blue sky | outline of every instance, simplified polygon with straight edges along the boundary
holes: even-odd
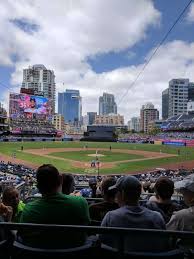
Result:
[[[81,0],[65,6],[63,1],[57,0],[45,9],[44,1],[38,1],[34,4],[27,0],[24,5],[20,0],[13,4],[1,3],[0,6],[4,12],[0,19],[4,27],[0,33],[1,42],[0,51],[0,85],[1,94],[0,99],[7,107],[7,91],[5,85],[11,90],[17,91],[22,82],[22,69],[30,65],[41,63],[55,71],[57,91],[62,91],[66,88],[80,89],[83,99],[83,111],[98,111],[98,98],[104,91],[113,93],[118,101],[137,74],[148,55],[163,37],[189,0],[173,0],[169,1],[159,0],[143,0],[139,1],[125,0],[119,6],[116,0],[105,2],[101,0],[92,3],[87,0]],[[192,9],[188,9],[184,16],[179,22],[172,32],[150,67],[138,81],[134,88],[126,97],[126,102],[122,103],[118,109],[120,113],[125,115],[127,119],[138,114],[143,102],[152,101],[161,111],[161,91],[168,86],[168,80],[172,77],[180,77],[185,76],[190,77],[194,62],[194,58],[188,54],[193,48],[194,39],[193,28],[193,20],[188,21],[188,15]],[[150,92],[150,85],[154,85],[156,89]],[[110,16],[102,16],[103,11]],[[157,75],[161,73],[161,78]]]
[[[89,62],[95,72],[100,73],[105,71],[109,71],[119,67],[123,67],[131,65],[136,65],[143,62],[145,58],[147,53],[158,44],[172,25],[185,6],[188,2],[188,0],[173,0],[169,1],[159,0],[154,0],[155,7],[162,13],[161,25],[156,28],[148,28],[147,37],[142,41],[137,44],[132,48],[128,48],[123,51],[117,53],[113,52],[89,58]],[[186,13],[169,36],[166,42],[174,40],[183,40],[189,42],[194,41],[194,35],[192,32],[193,24],[185,21]],[[130,58],[129,54],[131,53],[135,53]]]

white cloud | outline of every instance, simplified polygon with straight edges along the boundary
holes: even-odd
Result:
[[[22,76],[22,69],[31,65],[39,63],[44,64],[46,67],[55,71],[57,88],[58,91],[62,91],[66,88],[80,89],[83,100],[83,111],[98,111],[98,98],[104,91],[114,93],[118,101],[134,79],[144,64],[116,69],[110,72],[97,74],[93,71],[87,62],[87,57],[109,52],[123,50],[131,47],[145,38],[147,29],[151,26],[158,26],[160,22],[160,13],[154,8],[153,1],[149,0],[124,0],[120,1],[116,0],[57,0],[53,1],[43,0],[17,0],[19,1],[10,0],[0,2],[0,65],[15,66],[15,71],[12,75],[12,84],[21,86]],[[174,41],[163,46],[147,68],[144,74],[137,82],[134,88],[130,90],[119,106],[119,112],[125,115],[127,121],[131,116],[138,115],[142,104],[148,101],[152,101],[159,109],[161,104],[161,91],[168,86],[168,81],[174,77],[188,77],[193,80],[194,62],[194,45],[180,41]],[[20,19],[39,26],[39,30],[29,34],[16,27],[10,20]],[[18,57],[15,63],[12,57],[15,55]]]
[[[187,20],[190,22],[194,22],[194,3],[192,3],[190,9],[188,13]]]
[[[4,39],[0,49],[0,64],[5,65],[13,65],[12,59],[12,55],[17,55],[20,63],[28,60],[29,64],[38,63],[43,63],[47,66],[52,67],[57,71],[77,70],[82,73],[86,71],[88,67],[85,63],[86,57],[101,53],[105,53],[111,51],[118,51],[126,48],[132,46],[146,36],[146,30],[151,25],[158,25],[160,18],[160,13],[155,9],[151,0],[145,0],[133,1],[123,0],[122,4],[116,0],[98,0],[94,1],[86,0],[59,0],[55,1],[39,0],[32,1],[18,0],[20,1],[9,0],[0,3],[0,38]],[[22,31],[11,23],[14,19],[20,19],[39,25],[39,31],[31,35]]]
[[[194,77],[193,73],[194,69],[194,43],[189,44],[181,41],[174,41],[167,44],[163,45],[159,52],[154,58],[132,89],[131,88],[120,104],[118,110],[120,114],[124,114],[126,121],[131,117],[135,115],[139,115],[141,106],[145,103],[150,101],[161,111],[161,99],[162,91],[168,87],[168,82],[173,78],[181,78],[185,77],[191,79],[189,80],[194,81]],[[92,110],[94,111],[98,109],[98,97],[104,91],[110,92],[115,94],[117,102],[120,100],[141,69],[143,64],[137,66],[133,66],[117,69],[107,73],[97,74],[91,71],[87,72],[82,80],[78,80],[75,85],[76,87],[81,89],[81,92],[84,97],[84,103],[87,103],[87,106],[84,106],[84,111],[88,110]]]

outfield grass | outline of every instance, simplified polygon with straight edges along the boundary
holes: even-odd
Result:
[[[164,165],[175,163],[182,162],[189,160],[194,160],[194,149],[189,147],[177,147],[157,145],[145,144],[114,143],[101,143],[91,142],[87,143],[79,142],[42,142],[6,143],[0,142],[0,153],[11,156],[14,151],[16,154],[16,158],[22,159],[36,164],[51,163],[57,167],[60,171],[65,172],[81,173],[85,173],[87,170],[84,169],[74,168],[69,161],[64,161],[56,159],[50,158],[42,157],[38,155],[33,155],[25,153],[20,151],[22,145],[24,149],[31,149],[38,148],[36,149],[45,148],[78,148],[82,147],[87,144],[89,148],[109,148],[111,144],[112,149],[119,149],[140,150],[149,151],[160,152],[160,149],[163,153],[176,154],[179,148],[180,150],[180,156],[150,160],[139,161],[133,162],[124,162],[116,165],[110,169],[105,169],[101,168],[100,171],[103,174],[122,173],[139,170],[142,170],[153,167],[161,167]],[[114,157],[112,161],[116,161]]]
[[[49,153],[48,155],[56,156],[57,157],[61,157],[67,159],[78,161],[84,161],[89,162],[96,158],[87,155],[94,154],[95,156],[95,151],[88,150],[82,150],[84,151],[65,152],[59,152]],[[123,161],[125,160],[140,159],[145,157],[143,155],[129,154],[123,153],[119,153],[108,151],[103,151],[99,150],[99,154],[105,155],[101,157],[99,157],[99,161],[104,162]]]

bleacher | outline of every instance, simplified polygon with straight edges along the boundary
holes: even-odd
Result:
[[[21,119],[12,119],[10,122],[10,124],[11,134],[17,136],[38,136],[36,137],[43,136],[50,136],[54,137],[57,136],[57,131],[52,124],[48,121],[39,120],[39,121],[35,119],[26,119],[25,117],[25,121]]]
[[[161,128],[164,131],[189,131],[194,130],[194,115],[192,114],[183,114],[179,115],[173,116],[167,119],[166,121],[162,123]]]

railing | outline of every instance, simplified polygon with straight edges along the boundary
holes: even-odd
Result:
[[[152,242],[149,238],[153,239],[158,240],[158,245],[165,241],[173,240],[174,244],[168,251],[178,248],[186,253],[194,248],[194,232],[178,231],[171,231],[151,229],[126,228],[106,227],[93,226],[71,225],[38,224],[26,223],[14,223],[0,222],[0,230],[12,230],[21,232],[24,231],[28,231],[32,234],[34,230],[37,235],[37,231],[43,233],[45,230],[47,234],[52,232],[55,234],[50,236],[51,238],[56,237],[57,233],[71,233],[71,230],[74,234],[77,230],[78,233],[87,233],[88,236],[97,234],[101,234],[110,235],[117,238],[118,242],[117,251],[122,254],[126,252],[124,242],[125,244],[125,238],[131,237],[132,242],[138,242],[138,247],[142,245],[136,237],[140,237],[143,242]],[[98,242],[94,245],[93,243],[92,247],[98,247],[102,245]],[[152,247],[153,244],[151,243],[151,251],[155,249],[155,247]],[[50,247],[49,250],[52,251],[52,247]],[[130,242],[128,246],[130,247]]]
[[[45,224],[23,223],[18,223],[0,222],[0,228],[11,230],[43,230],[47,230],[59,231],[64,230],[62,231],[76,230],[80,232],[94,233],[95,232],[99,234],[108,234],[123,235],[125,236],[130,234],[131,235],[136,234],[138,233],[142,235],[151,234],[155,234],[160,236],[161,237],[171,237],[185,239],[193,241],[193,248],[194,246],[194,234],[193,232],[183,231],[170,231],[166,230],[150,229],[129,228],[109,227],[92,226],[74,225],[65,225]]]

